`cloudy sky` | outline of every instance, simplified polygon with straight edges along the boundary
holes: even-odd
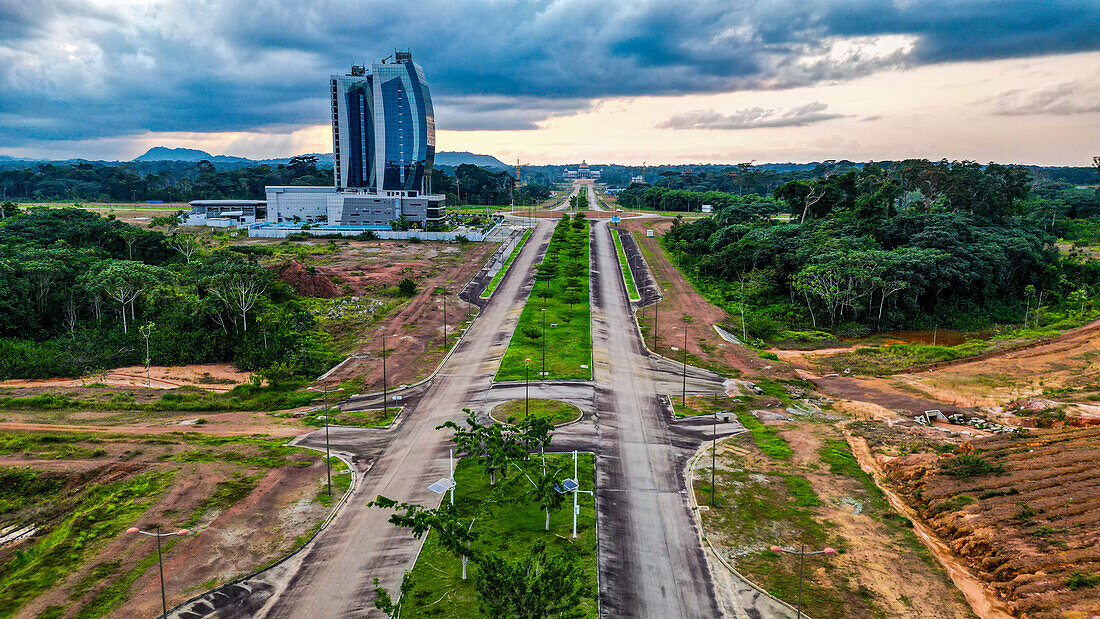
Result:
[[[922,157],[1086,166],[1100,151],[1100,0],[541,0],[412,0],[0,0],[0,155],[130,159],[153,145],[182,146],[257,158],[332,151],[327,109],[327,76],[407,48],[424,68],[435,100],[439,150],[466,150],[537,163],[575,162],[719,162]]]

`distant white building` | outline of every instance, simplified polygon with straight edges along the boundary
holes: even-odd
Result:
[[[704,213],[712,213],[713,211],[713,206],[709,204],[705,204],[701,205],[701,212]]]

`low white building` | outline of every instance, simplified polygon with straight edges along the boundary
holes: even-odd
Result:
[[[424,227],[443,221],[444,216],[443,195],[435,194],[423,194],[413,191],[388,191],[370,192],[338,190],[334,187],[320,186],[270,186],[265,188],[267,193],[267,222],[272,224],[289,223],[314,223],[321,222],[333,225],[366,226],[388,226],[393,221],[403,217]]]
[[[184,219],[183,223],[187,225],[197,225],[217,227],[227,227],[251,224],[264,219],[266,202],[262,200],[195,200],[188,203],[192,210]]]

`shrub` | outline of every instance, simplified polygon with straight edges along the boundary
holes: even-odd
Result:
[[[397,288],[399,295],[406,297],[412,297],[416,292],[418,287],[415,281],[406,277],[399,281]]]
[[[963,478],[994,473],[1001,473],[1005,471],[1003,465],[991,463],[979,456],[968,454],[960,454],[940,462],[940,469],[944,474]]]
[[[759,353],[760,358],[775,361],[779,361],[780,359],[777,354],[767,351]]]
[[[1088,575],[1076,571],[1066,580],[1066,586],[1072,590],[1077,590],[1083,588],[1095,586],[1100,583],[1100,574],[1095,573]]]

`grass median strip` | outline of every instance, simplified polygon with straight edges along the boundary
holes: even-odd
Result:
[[[532,229],[527,229],[515,245],[499,270],[490,281],[485,290],[481,293],[480,297],[486,299],[490,297],[503,278],[512,263],[521,250],[532,233]]]
[[[455,507],[460,518],[476,517],[473,526],[480,535],[473,545],[474,549],[494,553],[509,561],[521,559],[539,543],[545,543],[548,556],[570,554],[578,559],[583,576],[585,592],[577,609],[579,617],[597,617],[597,562],[594,500],[591,495],[580,494],[577,539],[571,538],[572,516],[572,498],[558,511],[551,513],[549,533],[544,530],[544,515],[538,504],[527,496],[531,485],[526,476],[511,465],[508,476],[491,486],[486,472],[473,458],[462,459],[456,469]],[[410,587],[402,602],[401,617],[491,617],[482,606],[476,588],[479,580],[478,567],[472,561],[468,566],[468,579],[461,580],[461,560],[441,545],[434,529],[427,536],[421,553],[410,575]],[[593,488],[593,457],[589,454],[579,454],[579,476],[582,490]],[[553,454],[546,457],[549,467],[563,467],[571,477],[573,464],[571,454]],[[535,478],[541,469],[541,458],[533,458],[522,464],[528,476]]]
[[[590,283],[588,223],[581,217],[574,219],[564,217],[558,222],[542,263],[539,267],[535,285],[525,306],[495,378],[499,381],[525,380],[526,360],[530,359],[530,378],[539,379],[545,353],[546,379],[591,379]]]
[[[504,423],[515,423],[528,417],[544,419],[550,423],[556,425],[574,421],[582,415],[581,410],[575,405],[557,400],[547,399],[532,399],[528,401],[517,399],[502,403],[493,408],[490,415],[494,420]]]
[[[640,300],[640,295],[626,256],[619,233],[616,228],[611,230],[618,257],[619,264],[626,286],[629,298],[632,301]]]

